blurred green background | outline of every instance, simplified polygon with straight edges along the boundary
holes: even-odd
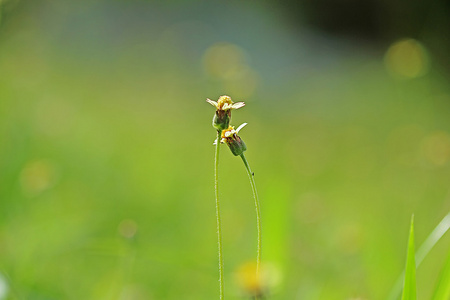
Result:
[[[213,177],[215,132],[210,123],[215,109],[204,100],[226,94],[248,105],[233,113],[233,124],[249,123],[240,133],[249,148],[245,155],[254,171],[261,202],[263,229],[263,260],[270,271],[270,299],[385,299],[404,266],[410,216],[414,212],[417,247],[450,210],[450,81],[448,63],[448,32],[441,27],[449,14],[444,3],[435,1],[431,10],[423,10],[422,1],[397,5],[373,1],[348,9],[349,0],[328,7],[329,1],[229,1],[25,1],[5,0],[1,2],[0,48],[0,299],[218,299],[217,250]],[[222,205],[226,299],[245,299],[240,273],[256,256],[256,225],[251,189],[242,162],[222,146],[220,161],[220,192]],[[419,299],[429,299],[450,245],[448,234],[432,251],[417,271]],[[405,20],[399,12],[411,12]]]

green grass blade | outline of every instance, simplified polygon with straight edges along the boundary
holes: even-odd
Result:
[[[412,216],[411,221],[411,225],[407,252],[407,256],[405,272],[404,283],[403,287],[402,300],[416,300],[416,266],[415,259],[414,236],[414,216]]]
[[[447,259],[447,260],[438,280],[438,282],[432,300],[446,300],[450,299],[450,252],[447,258]]]
[[[418,267],[423,260],[433,247],[448,230],[449,230],[450,226],[450,211],[443,219],[430,234],[421,246],[416,253],[416,267]]]
[[[436,227],[430,234],[418,250],[416,254],[416,268],[418,267],[434,246],[450,228],[450,211],[441,221]],[[387,299],[390,300],[394,300],[398,299],[402,289],[402,285],[404,276],[404,271],[397,280],[390,293]]]

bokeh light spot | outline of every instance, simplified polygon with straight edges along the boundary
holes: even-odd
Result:
[[[21,173],[20,178],[20,182],[24,193],[29,196],[35,196],[50,188],[55,182],[57,177],[56,169],[53,163],[49,161],[45,160],[34,160],[26,164]]]
[[[248,296],[252,296],[252,297],[256,295],[261,296],[267,295],[271,291],[279,285],[282,279],[281,271],[277,265],[271,263],[267,263],[261,264],[260,269],[260,275],[258,279],[256,272],[256,262],[245,262],[238,267],[235,273],[235,279],[241,291]]]
[[[206,74],[211,77],[222,82],[224,86],[224,89],[236,99],[244,99],[250,97],[256,89],[260,80],[260,77],[257,72],[250,67],[247,62],[245,52],[239,47],[233,44],[223,42],[214,44],[207,49],[203,57],[203,64]]]
[[[422,154],[426,161],[434,166],[439,167],[446,165],[450,160],[450,136],[448,133],[441,131],[437,131],[423,139],[422,144]]]
[[[239,76],[239,74],[246,65],[244,53],[242,49],[235,45],[228,43],[217,43],[208,48],[205,53],[203,61],[205,70],[208,75],[217,78],[226,79],[230,79],[234,77]]]
[[[387,69],[394,77],[407,78],[415,78],[426,74],[429,68],[429,60],[427,52],[424,46],[416,40],[412,39],[403,39],[392,44],[387,51],[385,55],[384,62]]]
[[[133,220],[129,219],[126,219],[121,221],[118,227],[118,231],[121,236],[128,239],[132,238],[136,235],[138,228],[138,227],[137,223]]]

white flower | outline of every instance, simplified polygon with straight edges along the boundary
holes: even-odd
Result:
[[[223,130],[221,134],[221,143],[226,143],[229,147],[231,151],[235,156],[242,155],[243,152],[247,150],[247,148],[245,144],[241,138],[236,134],[248,123],[244,123],[241,125],[235,130],[233,126],[229,126],[228,129]]]
[[[215,106],[217,110],[227,111],[233,109],[237,109],[242,107],[245,106],[245,102],[238,102],[234,103],[229,96],[223,95],[224,96],[220,96],[217,102],[207,98],[206,101],[212,105]]]
[[[243,123],[235,130],[233,126],[231,126],[227,129],[222,132],[223,139],[224,138],[228,138],[234,135],[234,134],[238,134],[241,129],[247,125],[247,123]]]
[[[243,123],[236,129],[235,130],[233,126],[229,126],[229,128],[225,130],[222,131],[221,137],[221,143],[225,143],[227,139],[228,138],[232,138],[235,133],[237,135],[241,129],[247,125],[247,123]],[[216,145],[217,143],[217,139],[215,139],[213,143],[213,145]]]

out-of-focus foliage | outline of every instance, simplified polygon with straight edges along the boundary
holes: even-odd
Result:
[[[448,299],[450,296],[450,253],[449,253],[443,269],[440,274],[436,288],[432,299],[435,300]]]
[[[450,209],[449,193],[450,169],[450,85],[425,42],[403,35],[385,47],[325,35],[309,27],[294,27],[286,21],[277,3],[175,1],[168,3],[145,1],[4,1],[0,40],[0,299],[214,299],[218,295],[213,168],[215,130],[211,126],[214,109],[204,100],[225,94],[248,104],[233,115],[232,125],[249,122],[241,134],[248,148],[246,155],[255,173],[262,209],[263,235],[262,255],[273,299],[383,299],[404,267],[409,219],[414,211],[416,241],[419,245]],[[231,299],[242,299],[242,272],[256,256],[255,219],[251,190],[241,161],[224,148],[219,159],[223,225],[226,295]],[[417,288],[420,298],[429,299],[450,244],[448,235],[436,247],[417,271]]]
[[[414,230],[414,217],[412,217],[411,222],[410,234],[409,235],[407,253],[407,259],[405,269],[404,286],[403,284],[402,300],[417,300],[416,275],[416,268],[415,253]]]

